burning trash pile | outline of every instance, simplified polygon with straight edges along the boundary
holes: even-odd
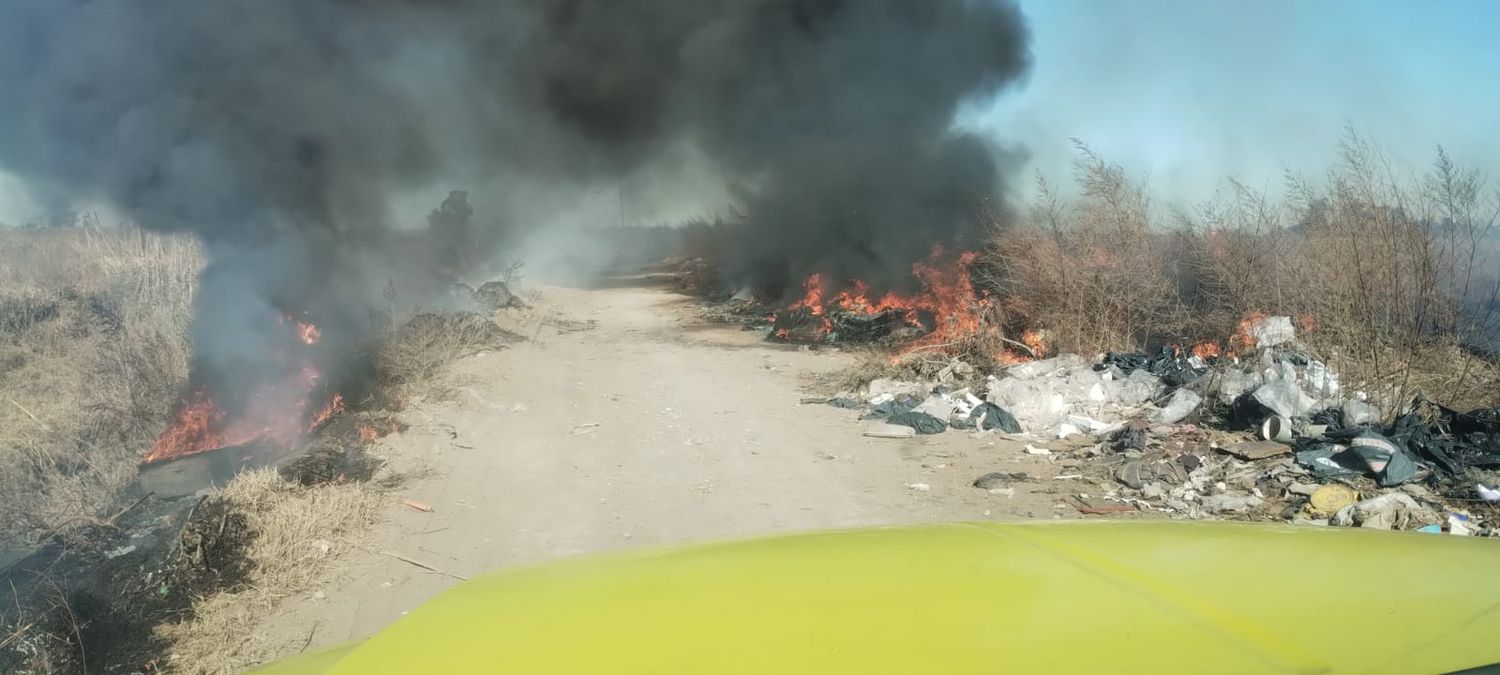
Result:
[[[846,288],[833,293],[822,274],[813,274],[803,282],[804,293],[800,299],[769,317],[771,325],[767,339],[808,342],[871,342],[887,338],[911,340],[919,337],[923,343],[937,343],[949,338],[977,333],[982,322],[981,317],[987,303],[975,293],[969,271],[978,254],[967,251],[950,260],[941,245],[934,247],[928,259],[912,264],[912,276],[920,283],[921,291],[906,296],[893,290],[872,298],[870,285],[859,279],[851,280]]]
[[[1191,348],[1168,346],[1155,353],[1110,353],[1091,359],[1071,354],[1017,364],[981,379],[977,369],[956,358],[932,381],[874,380],[861,390],[825,400],[828,404],[860,411],[867,437],[905,438],[957,429],[976,434],[997,434],[1024,443],[1028,454],[1066,453],[1083,474],[1111,487],[1104,498],[1129,511],[1148,510],[1183,518],[1225,517],[1500,536],[1493,518],[1500,515],[1500,409],[1459,412],[1421,398],[1405,403],[1390,420],[1365,392],[1348,392],[1336,373],[1298,342],[1292,318],[1247,316],[1231,356],[1207,343]]]

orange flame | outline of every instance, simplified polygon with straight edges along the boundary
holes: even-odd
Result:
[[[1021,342],[1027,346],[1037,358],[1042,358],[1046,356],[1048,352],[1048,348],[1044,337],[1039,331],[1033,330],[1025,330],[1022,335]]]
[[[1266,319],[1266,315],[1259,311],[1251,311],[1246,314],[1239,323],[1235,335],[1230,338],[1230,345],[1239,351],[1246,351],[1254,348],[1258,342],[1251,332],[1254,327]]]
[[[937,344],[975,333],[981,326],[981,317],[988,304],[977,296],[973,290],[968,270],[978,255],[969,251],[959,255],[956,261],[946,258],[942,246],[934,246],[928,260],[913,264],[912,274],[920,283],[922,290],[912,296],[889,292],[876,299],[871,298],[869,285],[860,279],[851,280],[849,287],[829,298],[824,278],[819,274],[813,274],[803,283],[804,293],[799,300],[788,306],[788,310],[802,310],[821,321],[817,333],[820,337],[833,331],[833,323],[828,314],[832,310],[868,316],[894,311],[904,312],[904,319],[909,325],[921,327],[923,312],[931,317],[936,324],[926,336],[912,344],[911,348]],[[788,339],[791,334],[790,329],[782,328],[775,331],[777,338]]]
[[[1212,341],[1205,341],[1194,345],[1191,349],[1191,353],[1195,356],[1201,359],[1205,359],[1222,356],[1222,351],[1218,344]]]
[[[281,380],[261,384],[249,393],[241,410],[231,420],[227,411],[216,404],[205,390],[194,391],[181,402],[171,426],[159,436],[142,460],[146,464],[184,457],[227,447],[255,442],[271,444],[284,449],[295,447],[310,433],[344,410],[343,397],[336,393],[318,409],[309,423],[304,423],[306,413],[316,404],[314,399],[321,376],[318,370],[307,362],[295,372]],[[280,321],[284,325],[289,321],[294,325],[298,340],[307,345],[315,344],[322,336],[313,324],[284,315]]]
[[[342,395],[336,392],[330,401],[321,409],[316,413],[309,427],[310,431],[320,427],[333,417],[344,411],[345,407]]]
[[[299,338],[305,345],[315,345],[321,338],[321,334],[318,328],[311,323],[298,320],[295,321]]]

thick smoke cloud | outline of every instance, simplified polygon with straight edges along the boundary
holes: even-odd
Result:
[[[492,251],[509,234],[505,228],[472,226],[406,233],[389,215],[396,193],[442,188],[454,176],[513,176],[582,188],[644,170],[687,147],[738,196],[749,223],[732,243],[741,279],[775,290],[812,271],[895,281],[932,242],[963,239],[977,202],[1001,189],[996,154],[979,140],[949,133],[954,112],[964,101],[997,93],[1023,73],[1029,61],[1024,23],[1013,5],[977,0],[540,0],[529,2],[471,0],[6,0],[0,17],[0,163],[38,188],[73,197],[106,199],[145,227],[197,233],[214,256],[203,285],[197,350],[206,367],[240,373],[269,347],[254,336],[280,314],[308,310],[337,320],[333,330],[359,336],[364,306],[376,304],[388,278],[431,289],[469,274],[476,252]],[[526,194],[486,195],[490,202],[519,204]]]

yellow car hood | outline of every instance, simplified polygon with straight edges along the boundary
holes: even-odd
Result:
[[[1452,536],[1304,527],[1208,523],[1083,522],[1079,523],[961,524],[829,532],[574,559],[490,575],[452,588],[367,641],[268,667],[265,675],[405,673],[760,673],[1239,672],[1249,673],[1442,672],[1500,663],[1500,542]]]

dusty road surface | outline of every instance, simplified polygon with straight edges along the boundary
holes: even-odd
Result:
[[[433,513],[417,512],[393,498],[388,520],[347,560],[336,582],[288,600],[279,614],[257,628],[290,653],[367,637],[458,581],[396,559],[388,551],[464,578],[530,562],[620,548],[813,529],[962,520],[1075,517],[1073,510],[1060,508],[1052,477],[1067,470],[1003,440],[976,438],[959,431],[907,440],[865,439],[855,412],[824,405],[798,405],[813,375],[842,369],[853,361],[850,355],[765,343],[757,333],[703,321],[690,300],[667,291],[658,279],[641,276],[590,289],[546,288],[528,310],[513,310],[500,321],[530,339],[512,349],[470,357],[454,365],[459,393],[447,401],[415,404],[405,415],[412,428],[383,440],[376,450],[399,464],[424,466],[428,473],[405,488],[403,496],[431,506]],[[1035,480],[1015,484],[1015,496],[972,488],[973,477],[994,471],[1027,471]]]

